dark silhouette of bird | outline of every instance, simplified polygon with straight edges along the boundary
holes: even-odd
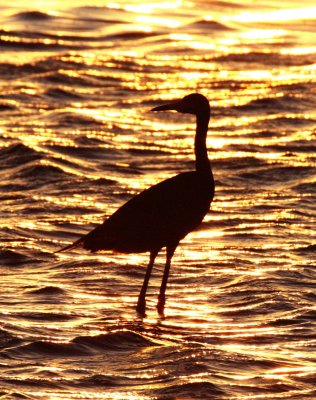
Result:
[[[208,100],[201,94],[195,93],[186,96],[182,99],[153,108],[152,111],[174,110],[181,113],[192,114],[196,116],[196,131],[194,147],[195,151],[195,170],[178,174],[155,185],[135,196],[122,206],[100,225],[86,235],[59,251],[69,250],[80,246],[93,252],[104,250],[111,250],[124,253],[133,253],[150,252],[150,257],[142,287],[139,295],[136,309],[138,313],[145,315],[146,303],[145,297],[150,277],[156,256],[162,248],[166,248],[166,262],[159,294],[157,308],[160,314],[164,314],[165,295],[172,257],[180,241],[190,232],[199,226],[210,207],[214,194],[215,189],[213,176],[207,153],[206,139],[210,114],[210,108]]]

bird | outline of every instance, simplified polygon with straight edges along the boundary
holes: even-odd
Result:
[[[157,256],[161,249],[166,248],[166,260],[162,280],[158,297],[157,310],[160,315],[164,315],[167,283],[173,255],[181,240],[190,232],[198,227],[209,210],[215,191],[215,185],[206,145],[206,139],[211,112],[209,102],[203,94],[193,93],[184,97],[150,109],[155,112],[172,110],[185,114],[192,114],[196,116],[196,130],[194,142],[195,164],[195,170],[183,172],[160,182],[144,190],[124,204],[102,223],[85,235],[71,244],[57,251],[58,252],[69,250],[79,247],[95,252],[107,250],[123,253],[144,253],[149,252],[149,260],[141,289],[138,298],[136,310],[140,315],[146,315],[146,294],[152,270]]]

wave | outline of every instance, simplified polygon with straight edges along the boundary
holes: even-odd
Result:
[[[28,147],[20,143],[16,143],[0,149],[0,157],[1,167],[7,170],[6,174],[12,176],[14,175],[16,182],[12,184],[5,179],[3,179],[1,186],[3,190],[6,185],[12,191],[16,185],[16,190],[20,190],[23,187],[18,180],[24,180],[31,185],[36,185],[42,182],[50,182],[67,178],[70,175],[63,170],[63,166],[70,167],[75,169],[79,167],[76,163],[66,160],[55,160],[54,158],[52,162],[59,163],[61,167],[53,165],[49,165],[50,161],[45,157],[45,153]],[[84,159],[91,158],[95,158],[104,160],[113,156],[113,151],[99,148],[93,139],[94,146],[87,148],[85,147],[77,148],[61,146],[49,146],[45,148],[55,153]],[[91,123],[91,120],[80,116],[62,113],[61,118],[65,124],[71,124],[71,120],[76,120],[76,123],[80,123],[84,125]],[[101,185],[114,182],[112,179],[100,179],[95,180],[96,184]],[[55,115],[50,115],[48,119],[54,119]],[[47,164],[41,162],[46,158]],[[98,143],[103,143],[99,139]],[[93,119],[92,123],[96,122]]]
[[[292,186],[292,189],[299,193],[316,193],[316,182],[313,182],[313,177],[311,174],[311,179],[310,183],[309,181],[297,184],[297,185]]]
[[[234,30],[230,27],[222,23],[218,22],[214,20],[204,20],[204,19],[195,22],[191,24],[186,25],[182,28],[185,30],[194,28],[199,29],[201,29],[204,33],[208,31],[227,31]]]
[[[0,252],[1,264],[5,266],[10,266],[10,267],[14,266],[18,266],[22,265],[31,261],[32,259],[26,255],[16,251],[9,250],[3,249],[5,250],[0,250]]]
[[[95,80],[82,76],[72,76],[62,72],[55,71],[55,67],[57,69],[62,67],[66,67],[67,63],[65,65],[61,64],[57,61],[56,66],[50,66],[50,71],[46,74],[42,74],[36,77],[36,80],[40,82],[45,82],[49,83],[67,85],[71,87],[80,87],[82,86],[87,87],[91,87],[95,86]],[[49,59],[41,64],[44,68],[49,68],[49,63],[54,60]],[[99,82],[97,86],[100,86]]]
[[[223,8],[232,9],[245,9],[250,7],[247,4],[241,3],[234,1],[216,0],[214,1],[212,1],[211,6],[212,9],[215,8],[220,10],[221,12]],[[197,2],[202,1],[203,5],[205,4],[203,0],[197,0],[199,1]]]
[[[266,65],[271,66],[280,65],[288,67],[293,66],[307,65],[315,63],[314,57],[309,56],[301,57],[303,56],[283,55],[278,53],[270,52],[269,53],[265,52],[251,51],[246,53],[236,53],[218,56],[213,58],[213,61],[220,62],[234,63],[253,64]]]
[[[64,357],[78,357],[93,354],[87,349],[82,346],[69,343],[59,343],[47,341],[36,341],[25,345],[21,345],[10,349],[6,352],[11,355],[27,357],[36,357],[40,358],[46,356],[57,358]]]
[[[119,352],[134,351],[145,347],[160,346],[155,341],[135,332],[125,330],[127,331],[121,331],[102,334],[95,336],[80,336],[73,339],[72,341],[64,343],[41,340],[12,347],[7,350],[7,354],[13,354],[26,357],[41,357],[46,356],[59,358],[62,357],[74,357],[87,356],[98,353],[102,351],[106,352],[111,351]],[[43,315],[42,314],[40,320],[53,321]],[[56,321],[60,320],[57,313],[57,317]]]
[[[81,51],[87,49],[102,50],[111,48],[114,42],[119,43],[127,41],[132,41],[146,39],[159,35],[161,32],[155,32],[149,33],[141,31],[129,31],[121,33],[114,33],[97,37],[91,36],[84,36],[80,35],[76,36],[72,35],[65,35],[59,36],[47,33],[23,31],[17,32],[18,31],[2,30],[0,32],[2,34],[0,38],[0,45],[5,49],[18,49],[28,51],[34,51],[38,52],[43,51],[57,52],[64,51]],[[8,75],[12,76],[12,71],[3,71]],[[4,70],[2,66],[0,70]],[[51,29],[54,29],[53,24]],[[88,22],[92,22],[90,19]]]
[[[42,296],[54,296],[63,295],[67,292],[65,290],[55,286],[47,286],[45,287],[28,291],[28,294],[30,294]]]
[[[197,382],[178,384],[172,385],[155,391],[157,396],[170,396],[170,398],[174,398],[173,396],[184,398],[201,399],[210,399],[214,398],[218,399],[220,395],[221,396],[225,394],[225,393],[219,386],[212,383],[208,381],[201,381]]]
[[[42,12],[38,11],[27,11],[23,12],[20,12],[15,14],[10,18],[13,18],[17,20],[30,21],[37,21],[50,20],[55,18],[54,16],[47,13]]]
[[[263,113],[276,113],[282,111],[292,111],[290,112],[306,111],[306,107],[311,107],[310,101],[304,100],[302,98],[291,95],[285,95],[281,97],[262,98],[253,100],[248,103],[243,105],[235,106],[235,109],[241,110],[244,112],[256,112],[260,111]]]
[[[269,168],[259,169],[255,172],[254,170],[247,172],[238,173],[238,177],[245,180],[250,181],[256,181],[258,185],[262,185],[262,184],[270,186],[284,182],[290,182],[291,180],[295,180],[302,179],[309,176],[310,174],[314,172],[312,167],[296,166],[297,167],[285,166],[280,166],[270,166]]]
[[[61,168],[50,165],[46,165],[34,163],[31,163],[31,165],[28,165],[15,171],[15,177],[18,179],[22,179],[26,181],[28,189],[39,187],[44,185],[50,183],[62,180],[68,178],[69,174],[63,171]]]
[[[273,120],[279,125],[283,125],[292,127],[296,129],[300,127],[306,127],[315,126],[316,124],[316,120],[312,118],[304,117],[295,117],[289,116],[291,117],[278,117]]]
[[[66,89],[56,88],[50,88],[45,91],[45,95],[58,101],[63,100],[72,100],[76,101],[83,98],[79,94],[65,90]]]
[[[60,313],[47,312],[18,312],[20,313],[16,313],[16,318],[21,319],[27,320],[28,321],[59,322],[65,322],[73,320],[77,318],[77,316],[76,315],[72,315]]]
[[[8,63],[4,62],[0,64],[0,76],[5,79],[12,79],[17,76],[22,76],[45,72],[46,70],[46,63],[39,62],[35,63],[27,63],[19,65],[20,64]],[[1,34],[2,33],[0,29],[0,36]],[[21,96],[20,92],[18,95],[20,95]]]
[[[78,147],[64,146],[59,146],[57,145],[45,147],[50,151],[52,151],[56,154],[64,156],[69,157],[69,160],[66,159],[62,160],[58,160],[58,164],[62,166],[69,167],[77,169],[80,168],[80,160],[87,162],[95,160],[98,160],[104,163],[102,167],[106,166],[105,162],[109,162],[108,169],[102,168],[108,172],[113,168],[116,172],[120,169],[112,164],[113,159],[117,154],[119,150],[108,148],[104,148],[104,143],[100,138],[97,142],[86,139],[86,145]],[[105,178],[100,178],[93,181],[95,183],[100,186],[105,184],[109,184],[115,182],[114,180]],[[88,120],[82,120],[81,122],[85,123]],[[77,141],[81,141],[80,139]]]
[[[54,112],[49,114],[44,117],[50,123],[55,126],[61,127],[88,126],[102,126],[102,122],[99,121],[91,117],[86,116],[78,113],[74,113],[65,111],[58,112]]]
[[[31,396],[21,393],[23,387],[27,387],[31,390],[37,388],[36,392],[39,392],[41,388],[44,389],[60,389],[62,388],[58,381],[50,379],[28,378],[0,377],[0,383],[3,383],[5,385],[10,385],[10,390],[8,393],[9,397],[5,396],[6,399],[15,400],[19,400],[24,399],[29,400]],[[1,395],[6,394],[1,391]],[[17,391],[20,386],[20,391]]]
[[[3,329],[0,329],[0,349],[3,349],[8,348],[14,346],[16,346],[22,342],[22,340],[8,331]]]
[[[27,164],[33,161],[39,160],[43,158],[43,154],[36,151],[29,147],[28,147],[21,143],[15,143],[1,149],[0,150],[0,162],[2,168],[11,168],[25,164]]]
[[[125,351],[134,350],[145,347],[158,346],[158,344],[151,339],[147,338],[141,334],[131,331],[116,331],[118,332],[113,332],[96,336],[81,336],[76,338],[72,340],[72,343],[79,344],[85,347],[92,348],[107,350]]]
[[[0,46],[5,49],[19,49],[27,51],[33,51],[40,52],[38,51],[66,50],[83,50],[85,46],[60,41],[56,40],[48,40],[44,38],[37,38],[29,37],[26,33],[22,38],[19,36],[15,34],[17,33],[8,31],[7,33],[0,38]],[[9,74],[11,75],[11,71]]]
[[[0,104],[0,112],[4,113],[4,112],[16,110],[17,107],[15,105],[11,104],[8,101],[7,103],[3,102],[1,103]]]
[[[125,387],[130,384],[134,385],[136,384],[135,379],[129,378],[125,376],[115,375],[117,376],[100,374],[96,374],[91,376],[90,376],[79,379],[73,383],[77,388],[77,386],[87,388],[95,388],[102,387],[100,388],[109,387],[118,387],[120,386]],[[143,382],[139,379],[139,385]]]
[[[161,32],[153,32],[133,31],[127,31],[127,32],[108,35],[104,36],[103,40],[114,41],[122,41],[144,39],[156,36],[161,34]]]

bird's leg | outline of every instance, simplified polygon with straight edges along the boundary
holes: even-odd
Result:
[[[150,277],[154,263],[156,257],[158,253],[158,251],[151,251],[150,254],[150,259],[147,268],[143,283],[142,288],[139,295],[136,310],[140,315],[145,315],[146,303],[145,297]]]
[[[176,249],[177,245],[173,246],[167,247],[166,262],[162,281],[158,298],[158,302],[157,306],[158,312],[159,314],[163,315],[164,311],[165,301],[165,293],[167,285],[168,278],[171,264],[171,260]]]

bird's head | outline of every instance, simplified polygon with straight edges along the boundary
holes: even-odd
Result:
[[[210,106],[208,101],[206,97],[202,95],[197,93],[193,93],[186,96],[180,100],[176,100],[166,104],[154,108],[150,111],[158,111],[173,110],[177,111],[181,113],[186,113],[196,115],[203,113],[210,113]]]

